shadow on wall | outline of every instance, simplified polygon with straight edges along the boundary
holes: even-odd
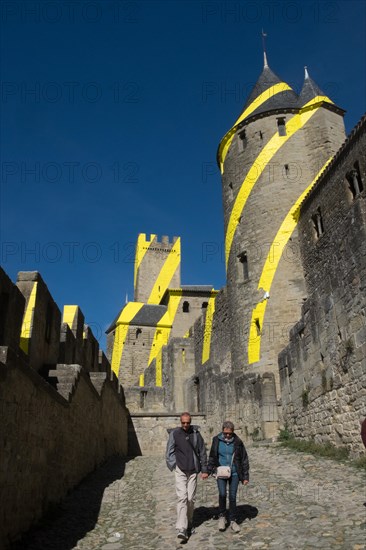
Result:
[[[128,416],[128,455],[132,458],[138,456],[142,456],[142,452],[141,449],[135,429],[133,422],[130,416]]]
[[[118,488],[109,488],[109,495],[104,495],[105,489],[115,481],[123,477],[126,463],[131,459],[118,456],[114,456],[90,474],[64,499],[58,505],[54,505],[36,526],[22,536],[20,540],[10,546],[8,550],[71,550],[77,545],[78,541],[84,538],[96,525],[103,496],[115,506],[123,496]]]

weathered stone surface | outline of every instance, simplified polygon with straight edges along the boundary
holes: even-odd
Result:
[[[365,499],[364,489],[365,475],[359,471],[346,465],[300,453],[295,453],[273,446],[248,447],[251,469],[251,480],[247,487],[240,485],[238,492],[238,521],[242,530],[236,535],[229,528],[224,532],[218,532],[218,493],[216,483],[211,477],[207,481],[199,480],[194,517],[195,532],[188,541],[186,548],[201,550],[233,549],[240,548],[291,550],[333,550],[364,549],[365,517],[363,503]],[[118,549],[129,550],[171,550],[183,547],[175,535],[176,497],[174,487],[174,475],[168,471],[162,457],[145,456],[126,462],[115,459],[99,469],[66,498],[51,518],[44,521],[43,526],[28,534],[20,543],[13,546],[12,550],[59,550],[66,548],[82,550]]]
[[[0,472],[1,502],[7,504],[0,507],[0,548],[26,529],[43,515],[50,505],[58,501],[91,471],[107,458],[117,453],[128,455],[128,412],[117,378],[112,376],[109,364],[100,356],[106,372],[90,372],[98,369],[99,346],[90,330],[86,328],[86,339],[80,327],[81,312],[75,318],[75,337],[71,330],[63,332],[68,336],[59,340],[61,319],[60,312],[38,272],[20,273],[18,280],[19,290],[0,270],[0,292],[8,295],[7,303],[14,309],[1,308],[2,319],[0,326],[6,346],[0,347],[0,409],[1,425],[0,448],[1,461]],[[22,333],[28,344],[20,350],[22,319],[24,303],[28,304],[35,283],[38,291],[33,295],[29,327]],[[58,357],[70,358],[77,356],[77,348],[83,364],[57,364]],[[6,304],[2,297],[0,305]],[[2,323],[5,318],[6,329]]]
[[[365,319],[366,305],[366,194],[366,165],[364,153],[366,145],[366,125],[364,120],[356,129],[330,165],[302,206],[299,224],[300,243],[308,294],[308,299],[303,308],[301,320],[290,333],[290,344],[280,355],[281,389],[284,419],[292,433],[298,438],[315,439],[319,442],[346,447],[353,456],[364,452],[360,436],[359,419],[366,416],[366,402],[363,390],[366,386],[366,363],[365,359],[366,339]],[[350,186],[349,175],[356,166],[364,190],[353,197]],[[312,220],[315,214],[321,212],[324,233],[317,237]],[[301,323],[304,338],[299,338],[296,328]]]

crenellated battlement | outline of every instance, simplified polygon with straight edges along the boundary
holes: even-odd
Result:
[[[147,238],[145,233],[140,233],[138,237],[138,245],[148,247],[152,245],[157,248],[171,248],[176,242],[179,238],[178,236],[174,236],[170,242],[169,236],[163,235],[161,236],[161,240],[159,240],[159,236],[155,234],[150,234],[150,238]]]
[[[115,454],[127,455],[129,413],[125,405],[124,393],[92,331],[84,322],[84,316],[78,306],[65,306],[62,316],[39,272],[20,272],[15,285],[0,267],[0,413],[3,425],[9,428],[0,442],[0,453],[5,466],[0,473],[0,484],[3,488],[3,497],[7,504],[2,513],[2,524],[7,527],[0,534],[1,549],[42,516],[49,503],[60,499],[103,461]]]
[[[180,284],[180,268],[181,242],[179,237],[174,236],[171,242],[168,236],[163,235],[160,242],[157,235],[151,234],[149,239],[146,238],[146,234],[142,233],[138,235],[136,248],[134,268],[134,301],[159,304],[163,295],[168,285],[179,288]]]

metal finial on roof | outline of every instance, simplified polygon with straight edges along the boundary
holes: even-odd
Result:
[[[305,79],[309,79],[309,74],[307,68],[307,66],[304,67],[305,71]]]
[[[262,43],[263,47],[264,61],[264,68],[268,68],[268,64],[267,60],[266,49],[265,38],[267,37],[267,33],[264,32],[262,28]]]

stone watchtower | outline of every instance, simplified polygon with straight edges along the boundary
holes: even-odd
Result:
[[[148,239],[144,233],[138,235],[135,253],[134,270],[134,301],[126,303],[110,326],[107,330],[107,354],[111,361],[112,369],[126,387],[137,385],[146,368],[159,354],[163,345],[168,341],[174,318],[170,304],[162,304],[162,300],[169,287],[180,288],[180,267],[181,255],[180,238],[176,237],[170,242],[168,236],[163,236],[159,242],[157,235],[152,235]],[[161,374],[157,375],[157,385],[161,385]]]
[[[151,235],[149,240],[145,234],[139,234],[136,248],[134,270],[134,301],[150,304],[159,304],[165,292],[169,286],[173,288],[180,288],[180,258],[181,254],[180,245],[180,239],[176,236],[171,243],[167,236],[162,236],[161,242],[159,242],[156,235]]]
[[[288,331],[299,317],[301,304],[306,297],[303,272],[300,261],[297,234],[298,205],[324,167],[328,163],[345,139],[343,112],[316,85],[306,70],[303,88],[299,96],[269,68],[265,57],[264,68],[237,121],[221,141],[217,155],[222,177],[228,298],[231,315],[231,358],[233,371],[274,372],[278,386],[277,356],[288,340]]]

